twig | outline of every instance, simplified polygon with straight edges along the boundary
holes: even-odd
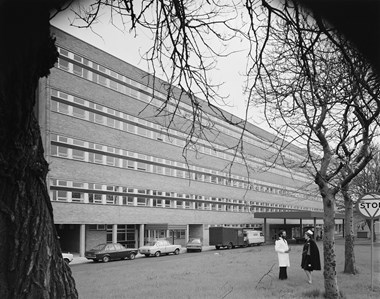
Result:
[[[256,289],[263,279],[268,275],[270,275],[270,272],[271,274],[273,267],[276,265],[274,264],[273,264],[267,273],[264,274],[258,282],[255,288]]]

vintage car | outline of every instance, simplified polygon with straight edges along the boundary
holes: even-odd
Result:
[[[87,259],[91,259],[95,262],[101,261],[105,262],[109,262],[111,260],[116,260],[129,259],[133,260],[138,252],[137,248],[126,248],[122,245],[118,243],[110,243],[106,244],[100,244],[90,250],[85,252],[85,256]]]
[[[187,252],[196,251],[202,252],[202,246],[203,246],[202,242],[200,238],[193,238],[188,241],[186,245]]]
[[[73,254],[69,253],[62,253],[62,257],[67,264],[69,264],[73,259]]]
[[[179,254],[181,249],[181,245],[174,245],[170,244],[167,240],[155,240],[157,241],[150,242],[147,244],[139,248],[139,252],[147,257],[153,255],[157,257],[163,254],[168,254],[172,253],[176,255],[178,255]]]

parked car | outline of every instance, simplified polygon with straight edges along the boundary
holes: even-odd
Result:
[[[95,262],[101,261],[105,262],[109,262],[110,260],[114,260],[129,259],[133,260],[138,252],[138,249],[134,248],[126,248],[122,245],[118,243],[109,243],[107,244],[100,244],[90,250],[85,252],[85,256],[87,259],[91,259]]]
[[[203,243],[202,243],[201,239],[197,238],[192,238],[194,239],[190,239],[189,242],[187,242],[186,246],[187,252],[196,251],[197,251],[201,252],[202,250]]]
[[[62,253],[62,256],[65,262],[68,264],[73,260],[73,254],[69,253]]]
[[[139,248],[139,252],[147,257],[153,255],[157,257],[163,254],[168,254],[172,253],[176,255],[178,255],[179,254],[181,249],[181,245],[174,245],[170,244],[167,240],[158,240],[156,241],[150,242],[147,244]]]

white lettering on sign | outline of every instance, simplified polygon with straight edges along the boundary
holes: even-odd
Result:
[[[380,195],[378,194],[367,194],[360,199],[358,203],[358,209],[360,213],[364,216],[371,218],[375,218],[379,216],[380,214]]]

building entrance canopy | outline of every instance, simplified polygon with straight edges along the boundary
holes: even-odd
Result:
[[[307,211],[296,211],[292,212],[290,211],[288,212],[258,212],[254,213],[254,218],[264,218],[264,226],[263,224],[264,231],[263,231],[266,241],[270,239],[269,232],[267,232],[267,219],[283,219],[285,225],[287,219],[300,219],[300,232],[302,232],[302,220],[312,219],[314,223],[314,228],[316,228],[316,222],[318,218],[323,220],[324,214],[323,212]],[[343,228],[344,226],[344,218],[345,218],[344,214],[336,213],[335,215],[335,219],[341,219],[343,222]],[[298,237],[302,238],[302,234]],[[343,235],[344,237],[344,230]]]
[[[323,219],[324,214],[323,212],[307,211],[296,211],[294,212],[258,212],[254,213],[254,218],[279,219]],[[335,219],[344,219],[344,214],[335,213]]]

